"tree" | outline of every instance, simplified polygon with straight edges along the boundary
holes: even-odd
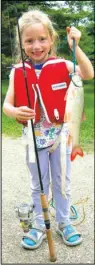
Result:
[[[17,23],[17,19],[16,16],[20,17],[22,13],[34,7],[34,8],[38,8],[42,10],[47,13],[54,23],[54,26],[57,31],[59,35],[59,44],[57,50],[58,55],[61,56],[72,59],[71,53],[67,44],[66,33],[66,27],[70,25],[74,25],[82,31],[82,37],[80,43],[80,47],[84,50],[86,54],[90,57],[90,53],[93,53],[94,49],[93,45],[94,39],[94,8],[93,1],[39,1],[2,1],[2,30],[1,34],[2,40],[2,78],[5,78],[6,68],[8,65],[8,61],[9,63],[9,67],[11,63],[14,63],[14,48],[15,27]],[[87,8],[85,11],[85,4]],[[17,9],[17,14],[16,12]],[[92,59],[92,54],[91,57]]]

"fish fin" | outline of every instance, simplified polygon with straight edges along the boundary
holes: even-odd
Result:
[[[72,142],[72,138],[70,134],[69,134],[67,142],[67,147],[68,145],[69,147]]]
[[[71,154],[71,161],[73,161],[76,157],[78,155],[82,157],[84,156],[84,154],[82,148],[80,146],[77,146],[73,147]]]
[[[68,89],[65,95],[64,100],[65,101],[67,101],[68,91]]]
[[[86,121],[86,116],[85,112],[83,112],[82,117],[82,121]]]
[[[72,117],[72,113],[70,112],[66,112],[64,115],[64,122],[70,122]]]

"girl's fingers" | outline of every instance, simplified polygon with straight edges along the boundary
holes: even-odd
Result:
[[[34,116],[35,116],[35,115],[34,111],[33,113],[20,111],[19,110],[18,115],[23,116],[29,116],[27,117],[31,116],[29,117]]]
[[[68,33],[70,32],[70,27],[66,27],[67,34]]]
[[[34,117],[36,116],[25,116],[19,115],[18,114],[17,119],[22,120],[27,120],[25,121],[32,119],[36,118]]]
[[[35,114],[34,110],[29,108],[25,106],[21,106],[23,107],[16,108],[16,118],[20,120],[25,120],[34,119],[35,118]]]
[[[77,28],[73,27],[67,27],[66,30],[69,35],[69,36],[73,38],[73,37],[80,38],[81,37],[81,33]]]
[[[27,106],[23,106],[19,108],[22,112],[26,112],[29,113],[27,112],[31,113],[35,113],[33,109],[27,107]]]
[[[67,34],[68,43],[71,50],[72,48],[73,42],[73,38],[75,41],[77,46],[79,42],[81,37],[81,33],[77,28],[73,27],[68,27],[66,28]]]

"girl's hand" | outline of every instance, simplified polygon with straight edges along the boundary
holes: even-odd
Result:
[[[69,27],[66,28],[67,34],[67,38],[70,49],[72,49],[73,45],[73,39],[75,39],[75,42],[77,46],[79,42],[81,37],[81,32],[76,28],[72,26],[71,28]]]
[[[16,107],[15,110],[15,118],[20,121],[26,121],[32,119],[36,118],[35,117],[35,113],[33,109],[29,108],[26,106],[22,106],[20,107]]]

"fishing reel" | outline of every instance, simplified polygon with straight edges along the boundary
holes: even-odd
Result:
[[[20,225],[22,228],[24,232],[28,232],[30,228],[31,229],[32,228],[33,218],[34,205],[33,204],[23,203],[15,207],[16,216],[20,221]]]

